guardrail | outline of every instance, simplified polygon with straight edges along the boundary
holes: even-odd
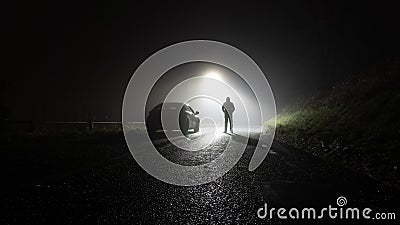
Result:
[[[80,124],[86,126],[89,131],[94,131],[96,127],[96,125],[116,125],[121,126],[122,124],[122,122],[118,122],[102,121],[89,121],[85,122],[81,121],[73,122],[65,121],[67,122],[62,121],[64,122],[44,122],[45,125],[69,125]]]
[[[23,133],[46,132],[68,131],[72,130],[87,131],[91,132],[96,130],[116,129],[122,129],[122,122],[118,121],[55,121],[39,122],[32,120],[26,120],[22,121],[0,121],[0,132],[5,133]],[[131,122],[124,125],[128,126],[132,125],[138,127],[144,127],[144,122]]]

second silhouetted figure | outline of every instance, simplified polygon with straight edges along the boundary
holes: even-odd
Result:
[[[223,103],[222,108],[223,113],[224,111],[225,123],[225,127],[224,131],[226,134],[227,130],[227,125],[229,119],[230,126],[230,130],[232,134],[233,132],[233,113],[235,110],[235,108],[233,102],[231,102],[229,97],[227,97],[226,100],[227,101]]]

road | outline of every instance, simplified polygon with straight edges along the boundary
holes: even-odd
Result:
[[[244,154],[236,165],[222,177],[208,184],[187,187],[171,185],[158,180],[149,175],[135,162],[128,149],[124,147],[123,154],[95,165],[89,165],[65,175],[45,179],[39,184],[27,185],[16,192],[3,193],[1,209],[2,213],[1,224],[87,224],[91,223],[102,224],[135,224],[139,223],[166,224],[197,224],[254,223],[283,224],[288,221],[275,218],[262,220],[257,217],[257,210],[266,203],[271,207],[321,207],[336,206],[336,200],[340,195],[347,198],[349,207],[369,207],[375,210],[397,211],[398,194],[364,176],[343,168],[339,165],[327,162],[299,150],[291,148],[275,141],[269,154],[259,168],[251,172],[247,170],[257,142],[258,133],[251,133]],[[180,150],[174,145],[160,137],[154,142],[161,154],[170,160],[183,165],[197,165],[209,162],[224,153],[224,148],[228,142],[243,142],[241,131],[237,131],[234,135],[222,133],[218,131],[210,145],[202,151],[190,151]],[[198,145],[212,135],[203,129],[201,134],[193,134]],[[185,142],[186,138],[177,136],[173,139],[177,142]]]

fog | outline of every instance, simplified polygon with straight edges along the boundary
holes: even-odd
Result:
[[[259,104],[252,90],[246,82],[237,74],[233,71],[223,66],[217,64],[206,62],[190,62],[178,66],[167,71],[156,83],[153,87],[147,100],[146,109],[146,114],[159,103],[164,102],[178,102],[185,103],[191,106],[195,111],[199,111],[199,118],[204,122],[203,126],[212,123],[219,126],[223,125],[224,117],[221,107],[228,96],[234,104],[236,109],[233,115],[234,126],[261,126],[266,121],[261,121],[261,116]],[[267,119],[273,116],[273,105]]]

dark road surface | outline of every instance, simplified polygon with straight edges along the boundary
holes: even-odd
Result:
[[[340,196],[344,196],[348,199],[347,207],[370,207],[373,211],[396,212],[398,217],[398,193],[388,189],[363,176],[322,160],[296,149],[274,142],[272,149],[260,167],[251,173],[248,168],[256,143],[251,139],[239,163],[225,175],[214,182],[198,186],[187,187],[170,185],[154,178],[145,172],[135,161],[127,148],[123,150],[124,154],[95,165],[89,165],[68,174],[45,179],[1,195],[2,224],[147,224],[198,224],[255,223],[282,224],[288,222],[308,223],[312,220],[296,220],[262,219],[257,218],[257,210],[267,202],[269,207],[318,207],[336,206],[336,199]],[[218,135],[207,149],[195,152],[179,151],[170,143],[161,139],[156,141],[159,151],[169,160],[185,165],[194,165],[209,161],[223,153],[224,147],[228,140],[243,141],[239,131],[236,136],[222,133]],[[258,134],[252,132],[251,137],[257,138]],[[203,137],[200,134],[197,138],[200,143]],[[337,219],[329,222],[338,223]],[[203,136],[208,135],[203,131]],[[185,137],[179,137],[184,141]]]

